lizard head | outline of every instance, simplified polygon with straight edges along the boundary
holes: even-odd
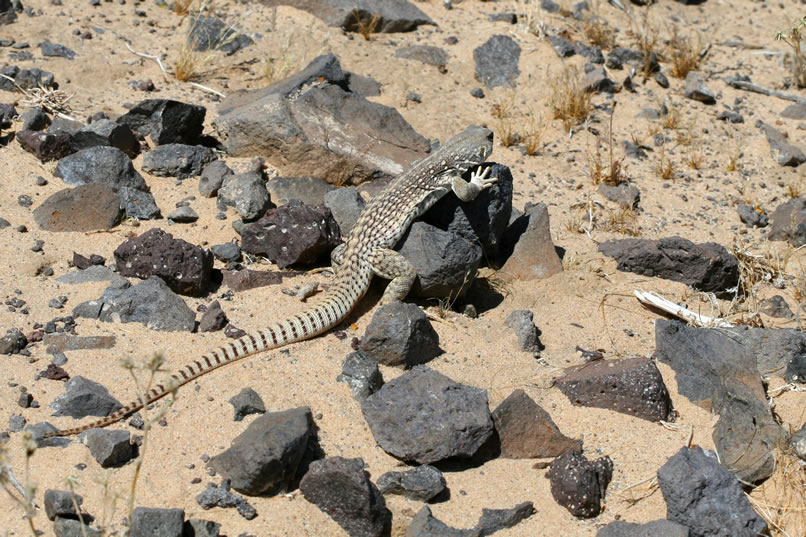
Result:
[[[489,157],[493,150],[493,140],[494,136],[492,131],[484,127],[474,125],[469,127],[446,142],[443,147],[450,148],[449,153],[451,157],[453,167],[464,172],[473,167],[482,163]]]

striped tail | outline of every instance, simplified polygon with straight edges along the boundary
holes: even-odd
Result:
[[[312,307],[289,317],[266,328],[244,336],[203,356],[172,375],[165,384],[159,384],[147,393],[145,399],[141,397],[109,415],[88,424],[72,428],[46,433],[43,438],[74,435],[90,429],[108,426],[151,404],[184,385],[217,368],[263,351],[275,349],[296,342],[308,339],[323,333],[341,322],[352,310],[368,289],[371,274],[362,277],[350,271],[350,276],[341,272],[320,301]]]

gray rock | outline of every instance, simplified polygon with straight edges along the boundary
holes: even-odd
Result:
[[[93,265],[81,270],[77,270],[66,273],[56,278],[57,281],[63,283],[71,285],[102,281],[119,281],[123,279],[106,266],[98,265]]]
[[[621,70],[626,63],[637,64],[643,63],[644,56],[642,52],[635,50],[621,47],[617,47],[611,51],[608,55],[606,63],[606,68]]]
[[[61,395],[57,396],[50,405],[54,416],[68,416],[78,419],[90,416],[107,416],[122,408],[122,404],[118,400],[111,396],[106,388],[100,384],[87,379],[81,376],[74,376],[65,385],[65,392]]]
[[[781,113],[781,116],[785,118],[792,119],[801,120],[806,119],[806,104],[800,103],[792,103],[785,108]]]
[[[420,365],[383,386],[379,391],[371,395],[362,402],[362,411],[377,443],[387,452],[406,461],[415,461],[419,463],[433,463],[453,456],[472,457],[493,432],[493,424],[487,404],[486,391],[456,383],[447,377],[425,366]]]
[[[387,472],[379,477],[377,484],[381,494],[391,494],[402,495],[412,500],[426,502],[443,492],[446,487],[446,481],[441,472],[436,467],[425,464],[404,472]]]
[[[67,446],[73,441],[71,438],[63,437],[56,437],[42,438],[45,434],[58,431],[56,427],[47,422],[41,422],[39,423],[27,425],[24,430],[31,432],[32,436],[38,447],[58,447],[62,448]]]
[[[159,208],[156,204],[154,197],[151,193],[127,187],[122,187],[119,192],[120,204],[120,208],[124,211],[127,218],[138,220],[149,220],[161,218],[161,213]]]
[[[279,162],[285,176],[324,177],[336,184],[358,184],[370,178],[396,176],[413,160],[424,157],[430,149],[428,141],[416,133],[396,110],[370,101],[348,90],[346,76],[333,54],[316,58],[302,71],[263,89],[236,92],[227,97],[219,107],[220,115],[213,123],[228,153],[233,156],[247,156],[260,155],[270,160]],[[356,3],[351,1],[351,11]]]
[[[714,292],[718,295],[728,295],[738,284],[739,279],[738,260],[724,247],[715,243],[706,243],[696,244],[686,239],[675,236],[657,240],[639,239],[627,239],[606,241],[599,245],[599,251],[618,260],[617,270],[662,278],[684,283],[704,292]]]
[[[158,145],[175,143],[192,145],[198,142],[202,132],[206,109],[202,106],[183,103],[178,101],[162,99],[143,100],[132,108],[125,114],[117,119],[118,123],[128,125],[137,135],[142,137],[150,135],[152,140]]]
[[[757,210],[752,206],[746,203],[740,202],[737,207],[737,211],[741,221],[749,227],[766,227],[769,223],[769,216],[761,210]]]
[[[216,156],[212,149],[199,145],[187,145],[176,143],[160,145],[144,154],[142,165],[143,170],[157,176],[170,177],[175,177],[182,179],[200,175],[205,165],[214,160]]]
[[[183,537],[219,537],[221,525],[218,523],[211,521],[199,519],[190,519],[185,522]]]
[[[640,200],[640,190],[635,186],[626,182],[615,186],[609,185],[605,183],[600,183],[598,189],[601,194],[607,199],[616,203],[623,207],[630,208],[634,208]]]
[[[28,341],[25,335],[18,328],[9,328],[1,339],[0,337],[0,354],[10,355],[13,354],[17,354],[28,345]]]
[[[16,138],[22,148],[32,154],[42,162],[61,159],[72,153],[71,140],[70,135],[62,133],[55,134],[45,133],[29,130],[21,130],[16,133]]]
[[[199,184],[199,192],[205,197],[210,198],[216,196],[226,177],[234,173],[223,160],[214,160],[203,167]]]
[[[193,208],[189,206],[181,206],[176,209],[168,214],[167,218],[172,221],[178,223],[191,223],[197,221],[199,218],[199,216]]]
[[[83,502],[83,497],[68,491],[49,489],[45,491],[44,500],[45,513],[48,519],[52,521],[57,517],[70,518],[78,518],[78,513],[76,510],[75,505],[81,506]]]
[[[360,401],[377,391],[383,384],[383,379],[379,369],[378,364],[371,356],[359,351],[348,354],[343,363],[341,374],[337,377],[337,381],[347,383],[355,399]]]
[[[396,50],[394,56],[398,58],[408,59],[418,61],[426,64],[444,68],[448,61],[448,54],[442,49],[436,46],[424,45],[411,45],[401,47]]]
[[[790,143],[785,135],[771,125],[759,121],[759,126],[766,137],[770,147],[770,153],[773,159],[781,166],[798,166],[806,160],[806,156],[802,149]]]
[[[20,69],[16,66],[7,66],[0,69],[0,73],[15,79],[13,83],[5,78],[0,77],[0,89],[7,91],[17,91],[17,86],[26,89],[35,89],[41,87],[52,89],[58,88],[53,73],[36,68],[28,69]]]
[[[434,517],[428,505],[423,506],[411,522],[405,533],[405,537],[484,537],[492,534],[500,530],[512,527],[521,521],[531,516],[535,511],[532,502],[525,502],[510,509],[482,509],[482,514],[477,525],[469,529],[458,529],[450,527]]]
[[[567,39],[557,36],[548,36],[547,38],[552,47],[560,58],[565,58],[570,57],[576,54],[576,49],[573,43]]]
[[[223,329],[228,323],[228,319],[217,300],[210,304],[200,320],[198,328],[199,333],[217,331]],[[235,421],[240,421],[237,417]]]
[[[362,211],[366,204],[363,198],[355,188],[349,187],[345,187],[332,190],[324,194],[324,204],[331,212],[339,227],[342,237],[348,237]]]
[[[314,426],[310,408],[301,407],[280,412],[267,413],[253,421],[246,430],[233,440],[231,447],[210,459],[210,465],[219,473],[229,480],[233,488],[239,492],[249,495],[275,494],[283,492],[296,475],[297,469],[311,437],[314,433]]]
[[[610,78],[605,70],[605,68],[600,66],[586,72],[583,83],[586,91],[594,93],[613,93],[615,90],[615,82]],[[601,50],[598,51],[601,55]]]
[[[503,273],[517,279],[526,280],[542,279],[547,278],[562,271],[562,263],[550,235],[550,222],[547,206],[542,202],[535,205],[527,204],[526,213],[513,221],[506,232],[502,254],[506,261],[501,269]]]
[[[558,456],[568,450],[581,451],[583,442],[564,436],[560,431],[547,412],[530,398],[523,390],[518,389],[514,391],[493,411],[492,415],[501,445],[501,456],[507,458],[545,458]]]
[[[111,185],[103,184],[87,184],[74,188],[61,190],[50,196],[38,207],[33,212],[34,220],[41,229],[54,232],[87,231],[113,228],[120,222],[122,214],[120,206],[119,195]]]
[[[22,431],[27,423],[27,420],[23,416],[19,415],[13,415],[9,417],[9,432],[15,433]]]
[[[419,307],[413,304],[396,301],[383,306],[376,311],[359,345],[359,350],[379,363],[390,366],[404,366],[408,368],[427,362],[439,354],[439,337],[427,317]]]
[[[517,86],[517,79],[520,73],[518,66],[521,48],[511,37],[503,35],[493,35],[482,45],[473,50],[473,54],[476,67],[475,77],[489,89],[496,87],[509,87],[513,88]]]
[[[325,180],[315,177],[277,177],[270,180],[266,185],[273,201],[278,205],[284,205],[288,203],[292,200],[297,200],[301,201],[306,205],[323,205],[325,197],[329,192],[336,190],[334,186],[329,184]]]
[[[423,216],[423,221],[445,231],[457,234],[471,242],[480,244],[486,259],[495,259],[501,252],[503,239],[507,229],[512,211],[513,178],[510,169],[503,165],[491,163],[488,177],[499,179],[492,188],[484,190],[471,202],[461,202],[455,195],[445,195]]]
[[[730,123],[737,124],[744,123],[745,121],[743,115],[739,113],[728,110],[722,110],[717,115],[717,120],[725,121]]]
[[[182,537],[183,533],[184,518],[185,514],[183,509],[164,509],[154,508],[138,507],[133,510],[129,537]]]
[[[228,242],[211,246],[210,248],[215,258],[225,262],[234,262],[239,261],[242,257],[240,246],[232,242]]]
[[[692,449],[683,447],[657,471],[659,485],[667,506],[667,518],[688,527],[692,536],[727,537],[747,537],[767,534],[768,529],[767,524],[754,510],[746,497],[739,481],[721,466],[714,456],[708,456],[699,446]]]
[[[335,26],[349,32],[359,32],[359,22],[364,25],[373,16],[380,17],[374,33],[390,33],[414,31],[419,25],[436,25],[433,20],[418,8],[409,2],[397,0],[307,0],[303,2],[296,0],[265,0],[265,6],[287,5],[307,11],[319,18],[329,26]]]
[[[259,173],[249,172],[249,173],[229,175],[225,176],[222,185],[218,191],[218,200],[222,205],[234,207],[243,219],[249,221],[257,219],[265,213],[266,209],[274,206],[271,202],[270,195],[267,189],[265,180]]]
[[[243,227],[241,246],[243,251],[258,255],[264,255],[282,269],[294,264],[309,264],[314,263],[333,249],[340,240],[339,229],[329,210],[323,206],[307,206],[295,200],[284,206],[267,211],[266,215],[255,222]]]
[[[92,183],[101,183],[106,184],[116,189],[123,187],[130,187],[138,190],[147,191],[147,186],[145,180],[134,168],[130,159],[124,152],[114,147],[98,146],[85,149],[61,159],[56,168],[54,175],[63,179],[66,184],[76,186]]]
[[[391,515],[379,490],[370,480],[362,459],[348,459],[339,457],[330,458],[314,461],[300,483],[300,490],[305,498],[329,516],[343,528],[350,537],[380,537],[391,519]]]
[[[445,231],[421,221],[417,221],[407,231],[400,243],[399,252],[413,265],[417,276],[408,296],[429,297],[455,299],[464,295],[475,278],[482,259],[482,251],[480,246],[457,234]]]
[[[174,237],[159,228],[154,228],[139,236],[128,239],[115,249],[114,255],[119,275],[144,279],[156,276],[162,278],[174,292],[195,296],[203,295],[210,283],[210,276],[213,264],[213,256],[210,251]]]
[[[806,244],[806,198],[801,197],[788,200],[777,207],[773,213],[772,218],[772,226],[768,238],[771,240],[784,240],[796,247]]]
[[[789,319],[794,318],[794,314],[783,296],[779,295],[775,295],[763,300],[760,304],[760,311],[765,314],[771,317],[778,318]]]
[[[347,72],[345,73],[349,90],[364,97],[372,97],[381,95],[381,84],[377,81],[369,77]]]
[[[791,436],[790,442],[796,453],[799,458],[806,460],[806,424],[798,431]]]
[[[59,517],[54,520],[53,530],[56,537],[99,537],[101,532],[90,527],[86,524],[82,524],[80,520],[69,518],[63,518]]]
[[[90,125],[84,126],[71,136],[71,145],[73,150],[78,151],[96,146],[111,146],[119,149],[131,158],[135,158],[140,152],[140,144],[131,129],[127,126],[108,119],[93,121]]]
[[[552,461],[547,474],[551,484],[551,493],[556,502],[567,509],[571,514],[579,518],[592,518],[600,514],[606,490],[612,478],[613,464],[610,458],[606,456],[590,462],[579,452],[570,449]]]
[[[513,527],[536,512],[532,502],[523,502],[510,509],[491,509],[483,508],[481,516],[476,526],[481,537],[491,535],[499,530]]]
[[[574,405],[589,406],[608,409],[652,421],[669,421],[673,416],[673,408],[668,390],[656,365],[650,359],[641,357],[623,359],[603,360],[568,368],[563,376],[556,380],[555,384],[569,399]]]
[[[27,110],[20,115],[20,118],[23,122],[21,130],[41,131],[46,128],[50,124],[51,120],[44,108],[40,107],[35,107]]]
[[[259,394],[249,387],[243,389],[236,395],[229,399],[230,404],[234,407],[234,421],[242,421],[247,415],[256,414],[264,414],[266,411],[265,405]]]
[[[152,330],[175,331],[192,331],[195,325],[195,314],[178,295],[174,294],[161,278],[154,276],[134,286],[124,287],[114,284],[109,286],[98,300],[89,301],[78,305],[73,311],[73,316],[93,318],[106,322],[140,322]]]
[[[191,29],[187,37],[187,43],[192,46],[193,50],[201,52],[210,50],[224,52],[229,56],[242,49],[254,44],[254,40],[246,34],[236,31],[233,24],[228,24],[223,20],[214,16],[192,16],[191,21]]]
[[[516,334],[520,350],[527,352],[538,353],[542,348],[539,338],[539,331],[533,322],[534,313],[528,310],[515,310],[508,315],[505,321],[505,325],[513,330]]]
[[[231,507],[235,507],[240,515],[247,520],[253,520],[257,515],[256,510],[243,497],[230,492],[228,483],[225,481],[221,487],[218,487],[213,484],[208,484],[208,488],[197,496],[196,499],[200,506],[206,510],[216,507],[226,508]]]
[[[114,347],[116,340],[115,336],[74,336],[70,334],[45,334],[44,338],[44,342],[47,346],[46,350],[50,354],[54,354],[66,351],[82,350],[87,349],[109,349]]]
[[[39,45],[42,55],[46,57],[63,57],[71,60],[75,58],[76,52],[63,45],[45,41],[38,44]]]
[[[76,133],[86,126],[83,122],[63,117],[57,115],[51,122],[48,128],[48,133],[53,134],[62,133],[71,134],[71,135]]]
[[[637,524],[618,520],[610,523],[598,531],[595,537],[689,537],[690,535],[688,527],[669,520],[657,520],[643,524]]]
[[[707,104],[716,104],[716,98],[714,94],[706,85],[701,74],[696,71],[690,71],[686,76],[685,82],[684,95],[688,98]]]
[[[129,431],[122,430],[90,429],[80,435],[81,439],[88,447],[92,456],[100,464],[102,468],[109,468],[122,466],[134,458],[137,453],[135,447],[131,442]]]

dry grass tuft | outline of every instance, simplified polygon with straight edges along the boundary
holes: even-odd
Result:
[[[588,42],[593,45],[597,45],[604,49],[611,49],[616,45],[615,32],[604,18],[600,16],[600,0],[594,0],[590,5],[590,16],[586,18],[583,24],[582,30]]]
[[[671,130],[675,130],[681,127],[682,119],[681,114],[678,107],[671,105],[666,112],[662,117],[662,123],[663,127]]]
[[[173,9],[174,13],[178,15],[183,15],[187,14],[194,0],[174,0]]]
[[[801,88],[806,87],[806,58],[801,48],[802,31],[806,26],[806,18],[803,17],[796,20],[791,28],[776,33],[776,40],[785,42],[792,49],[792,54],[788,55],[786,59],[786,63],[793,75],[797,86]]]
[[[776,466],[772,476],[749,494],[748,498],[755,509],[765,520],[770,528],[770,537],[792,537],[806,535],[806,472],[801,461],[793,451],[791,447],[776,450]]]
[[[678,78],[684,79],[689,72],[698,70],[701,65],[703,59],[701,55],[704,49],[701,38],[698,33],[696,42],[691,38],[681,36],[676,26],[673,26],[671,38],[669,42],[669,56],[672,63],[671,73]]]
[[[666,180],[672,179],[675,174],[675,169],[674,164],[665,151],[662,146],[659,155],[659,159],[654,168],[654,171],[659,178]]]
[[[650,76],[652,70],[651,66],[653,57],[657,58],[657,54],[660,31],[659,27],[650,20],[650,9],[648,5],[643,11],[639,19],[630,17],[630,29],[629,33],[632,37],[635,47],[642,53],[644,61],[642,72],[643,76]]]
[[[626,155],[622,155],[619,159],[614,158],[613,137],[613,117],[617,103],[614,100],[611,110],[608,132],[608,164],[604,163],[601,152],[601,146],[597,137],[595,152],[587,151],[588,168],[588,172],[594,184],[604,183],[613,186],[619,185],[622,181],[622,165]]]
[[[563,70],[557,75],[549,78],[549,84],[551,91],[549,98],[549,104],[553,111],[553,118],[562,120],[566,131],[586,119],[592,110],[591,94],[585,89],[582,72],[575,66],[564,66]]]
[[[739,263],[740,287],[745,296],[755,296],[758,288],[761,284],[770,285],[779,288],[785,287],[786,279],[785,269],[792,253],[792,249],[772,248],[770,243],[766,243],[766,249],[760,253],[754,253],[751,246],[735,237],[730,250]]]
[[[534,156],[538,152],[542,145],[542,139],[546,129],[547,125],[542,114],[535,114],[533,110],[530,110],[527,122],[527,126],[523,140],[526,152],[528,156]]]
[[[356,8],[352,12],[352,14],[355,19],[358,33],[367,41],[369,41],[372,33],[374,33],[382,19],[381,15],[365,13]]]
[[[195,31],[202,22],[203,12],[206,6],[203,2],[191,21],[186,38],[183,42],[178,58],[174,65],[174,74],[177,80],[186,81],[198,78],[202,69],[214,60],[218,51],[224,46],[237,38],[239,34],[234,24],[229,26],[221,32],[221,37],[208,50],[200,51],[194,50],[201,39]]]
[[[692,152],[688,155],[686,159],[686,163],[691,169],[695,170],[699,170],[703,167],[705,159],[703,153],[698,150]]]

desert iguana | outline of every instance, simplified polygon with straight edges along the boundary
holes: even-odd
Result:
[[[392,249],[415,219],[451,190],[463,201],[471,201],[483,190],[489,188],[497,179],[487,177],[490,167],[481,172],[478,168],[467,182],[461,176],[464,172],[483,163],[493,151],[493,133],[488,129],[473,125],[451,139],[428,156],[416,162],[369,202],[359,217],[346,242],[333,250],[331,256],[335,273],[333,281],[321,300],[310,308],[212,351],[170,376],[166,383],[158,385],[142,397],[108,416],[85,425],[48,433],[44,437],[73,435],[92,428],[107,426],[154,402],[189,382],[216,368],[262,351],[274,349],[324,333],[341,322],[353,309],[368,290],[373,274],[391,280],[382,297],[381,304],[404,299],[416,278],[415,269],[403,255]]]

